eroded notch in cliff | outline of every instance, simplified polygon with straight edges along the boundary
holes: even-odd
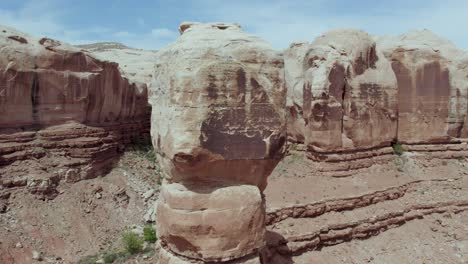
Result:
[[[341,101],[341,106],[342,110],[341,117],[341,135],[343,135],[344,131],[344,125],[345,107],[345,99],[346,95],[347,81],[345,77],[344,79],[344,83],[342,88]]]
[[[39,89],[40,89],[37,70],[37,65],[34,66],[35,71],[33,75],[33,78],[31,88],[31,97],[32,113],[32,117],[34,124],[38,124],[39,122],[38,108],[39,102]]]

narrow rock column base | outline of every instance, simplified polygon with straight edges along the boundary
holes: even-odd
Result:
[[[175,254],[191,259],[200,260],[207,262],[218,262],[234,260],[255,253],[264,246],[265,222],[265,203],[258,187],[250,185],[227,185],[216,182],[204,182],[200,183],[163,183],[157,207],[158,236],[162,245]]]

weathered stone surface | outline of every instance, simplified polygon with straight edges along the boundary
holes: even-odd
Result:
[[[151,85],[152,95],[150,101],[154,107],[152,115],[152,138],[158,154],[165,181],[157,212],[158,231],[163,245],[170,251],[189,258],[204,261],[224,261],[242,257],[257,251],[263,244],[265,207],[261,192],[266,188],[266,179],[283,155],[285,138],[285,94],[282,57],[265,42],[244,32],[236,24],[211,24],[185,23],[180,26],[181,37],[173,44],[158,52],[158,63],[155,69],[155,77]]]
[[[468,53],[457,48],[451,43],[427,31],[415,31],[396,37],[381,37],[376,40],[362,31],[350,30],[335,30],[318,37],[313,43],[294,43],[285,52],[285,78],[288,91],[287,107],[289,111],[288,128],[289,141],[304,143],[312,154],[310,157],[317,160],[327,160],[335,153],[366,151],[369,158],[375,154],[372,149],[389,146],[392,141],[413,144],[450,143],[466,137],[465,119],[467,118],[468,62]]]
[[[217,183],[204,183],[196,182],[180,184],[176,183],[163,185],[157,210],[158,236],[172,252],[195,259],[208,261],[229,260],[251,254],[264,245],[263,237],[265,232],[264,227],[265,205],[258,187],[250,185],[221,186]]]
[[[72,181],[93,177],[105,171],[111,164],[112,158],[118,155],[124,143],[128,143],[132,136],[147,132],[149,124],[148,120],[147,91],[145,84],[134,84],[122,77],[116,63],[102,62],[72,46],[48,38],[36,39],[25,34],[6,27],[1,27],[0,36],[0,121],[0,185],[25,185],[19,180],[25,177],[30,181],[56,182],[61,179]],[[6,166],[14,162],[16,166]]]
[[[428,30],[413,31],[398,37],[388,37],[379,39],[378,46],[392,63],[392,67],[398,82],[398,140],[405,143],[432,143],[449,142],[455,138],[466,137],[465,119],[467,115],[468,63],[468,54],[464,51],[458,49],[450,42],[435,35]]]
[[[395,138],[397,123],[396,109],[397,105],[396,98],[397,91],[396,80],[393,74],[390,62],[377,50],[375,41],[365,32],[354,30],[335,30],[318,37],[313,43],[293,43],[285,53],[285,77],[288,90],[288,99],[287,103],[289,111],[288,130],[291,141],[304,142],[310,150],[317,152],[336,152],[371,148],[388,144]]]
[[[153,96],[150,103],[155,106],[152,116],[152,132],[153,142],[161,156],[163,173],[174,182],[196,179],[215,180],[233,180],[265,187],[265,179],[280,158],[285,137],[285,120],[284,109],[285,93],[282,69],[283,65],[282,58],[265,42],[241,31],[238,25],[212,24],[194,24],[187,28],[184,23],[185,32],[175,43],[160,51],[158,59],[161,63],[156,66],[155,78],[152,85]]]
[[[123,76],[127,78],[132,82],[149,84],[154,74],[154,66],[157,60],[157,51],[151,50],[134,49],[118,43],[108,42],[101,42],[103,43],[98,43],[82,45],[76,46],[92,54],[96,58],[100,60],[114,62],[119,64],[119,68]]]

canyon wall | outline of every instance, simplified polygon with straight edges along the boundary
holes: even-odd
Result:
[[[373,37],[361,31],[355,30],[335,30],[324,34],[311,43],[294,43],[285,52],[285,76],[288,93],[288,132],[289,140],[295,143],[303,143],[309,154],[309,158],[319,161],[354,161],[393,154],[391,144],[402,143],[409,150],[442,151],[452,148],[466,150],[465,146],[460,145],[466,136],[467,98],[468,82],[467,53],[428,31],[414,31],[398,37]],[[340,171],[371,165],[376,161],[369,160],[361,164],[331,165]],[[442,144],[458,144],[458,146],[442,147]]]
[[[74,181],[103,174],[112,164],[113,158],[117,157],[122,150],[124,144],[129,142],[132,137],[149,131],[149,108],[147,102],[147,89],[145,83],[132,83],[122,76],[116,63],[99,61],[82,50],[48,38],[37,39],[6,27],[0,27],[0,183],[5,188],[28,186],[34,191],[50,191],[51,186],[61,180]]]
[[[162,185],[157,211],[158,235],[161,247],[159,263],[212,262],[241,259],[243,263],[259,263],[259,249],[264,247],[265,221],[265,202],[263,194],[268,176],[283,156],[286,137],[285,105],[286,93],[284,83],[282,58],[267,42],[243,32],[237,24],[211,24],[185,23],[180,26],[181,35],[176,42],[158,52],[158,62],[155,69],[155,76],[151,86],[153,97],[149,98],[153,107],[151,134],[165,180]]]

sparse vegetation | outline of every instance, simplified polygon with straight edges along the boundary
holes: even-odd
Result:
[[[135,137],[132,140],[131,148],[143,156],[149,161],[153,164],[155,164],[157,159],[156,154],[149,135],[143,135],[145,136]]]
[[[141,252],[143,249],[143,245],[144,241],[136,234],[128,230],[123,232],[122,237],[123,244],[126,251],[131,254],[135,254]]]
[[[156,231],[154,227],[152,226],[145,226],[143,230],[144,241],[151,243],[155,243],[157,240]]]
[[[405,150],[403,146],[397,141],[393,143],[392,142],[392,146],[394,153],[400,156],[405,152]]]

